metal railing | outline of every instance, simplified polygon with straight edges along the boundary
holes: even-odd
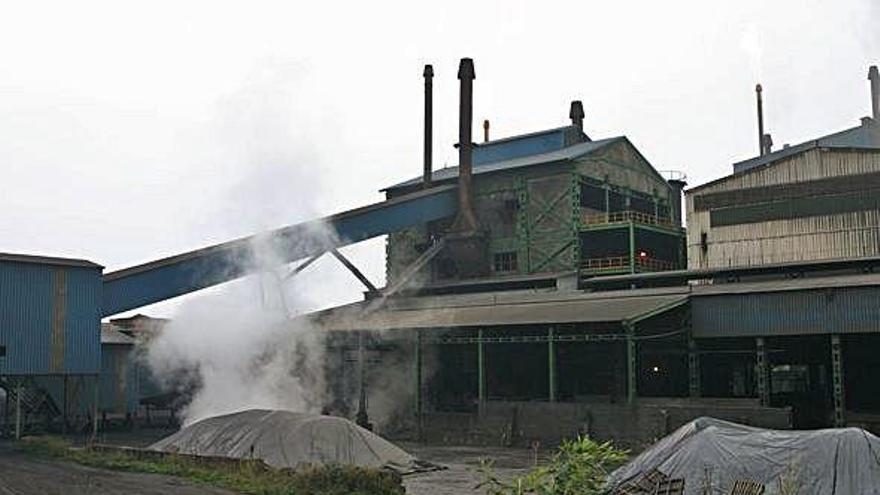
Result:
[[[664,226],[669,227],[673,226],[671,219],[664,217],[637,211],[616,211],[618,212],[598,213],[600,214],[590,213],[582,213],[581,218],[582,225],[594,225],[610,223],[627,222],[631,221],[635,223]]]
[[[581,268],[586,271],[596,272],[629,269],[630,267],[630,259],[626,256],[616,256],[618,257],[596,258],[586,259],[582,261]],[[674,263],[668,261],[652,258],[645,256],[636,256],[634,262],[635,269],[640,272],[651,271],[660,271],[671,270],[675,268]]]

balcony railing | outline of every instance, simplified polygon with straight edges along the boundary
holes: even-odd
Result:
[[[617,211],[619,212],[599,213],[582,213],[581,218],[582,225],[594,225],[612,223],[627,222],[631,221],[636,223],[669,227],[673,226],[671,219],[637,211]]]
[[[582,260],[581,267],[584,271],[596,272],[626,270],[630,270],[630,259],[626,256],[617,256],[619,257],[595,258]],[[674,263],[668,261],[652,258],[645,256],[636,256],[634,262],[636,272],[647,272],[671,270],[675,268]]]

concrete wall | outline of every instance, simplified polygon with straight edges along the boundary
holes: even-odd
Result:
[[[496,402],[488,402],[481,413],[426,413],[423,418],[423,438],[427,443],[504,446],[528,446],[537,441],[543,446],[554,446],[564,439],[584,433],[600,441],[614,440],[616,444],[631,449],[640,450],[691,420],[701,416],[708,416],[756,426],[783,429],[791,427],[791,412],[789,408],[760,407],[754,399],[685,399],[657,398],[639,400],[635,405],[602,403]]]

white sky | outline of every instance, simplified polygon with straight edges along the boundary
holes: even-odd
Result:
[[[764,86],[766,124],[778,147],[855,125],[869,110],[867,65],[880,63],[880,4],[877,0],[797,1],[666,2],[519,1],[279,2],[0,2],[0,251],[88,258],[114,269],[380,200],[379,188],[421,173],[422,64],[435,66],[435,166],[456,164],[457,62],[465,55],[475,59],[475,136],[483,118],[491,119],[494,138],[566,124],[569,100],[584,100],[587,131],[594,138],[626,134],[658,169],[684,170],[692,186],[729,173],[731,162],[753,156],[756,146],[753,85],[759,80]],[[322,261],[303,282],[321,306],[359,298],[360,287],[333,259]],[[372,279],[383,282],[384,240],[377,239],[346,250]],[[172,315],[176,301],[140,310],[153,315]]]

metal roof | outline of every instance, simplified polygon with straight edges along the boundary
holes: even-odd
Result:
[[[0,261],[36,264],[44,264],[58,266],[67,266],[82,267],[102,269],[103,266],[86,260],[80,259],[65,258],[42,256],[30,255],[11,253],[0,253]]]
[[[860,275],[848,275],[817,277],[811,277],[771,281],[692,285],[690,294],[695,297],[729,294],[750,294],[840,288],[880,286],[880,274],[864,274]]]
[[[371,301],[356,303],[312,314],[311,319],[324,330],[339,331],[450,327],[591,322],[635,322],[687,303],[687,290],[675,290],[646,291],[639,294],[634,291],[594,294],[579,292],[538,291],[490,293],[390,299],[384,308],[369,312]]]
[[[135,345],[135,339],[116,328],[116,326],[110,323],[101,323],[101,344],[108,344],[131,345]]]
[[[473,174],[478,175],[525,167],[559,162],[576,159],[601,149],[610,144],[626,139],[623,135],[615,137],[575,144],[558,150],[506,160],[477,165],[473,166]],[[432,171],[432,182],[450,181],[458,178],[458,166],[453,166]],[[416,177],[381,190],[386,191],[419,184],[423,181],[421,177]]]
[[[733,163],[734,175],[748,172],[764,166],[769,166],[779,161],[815,148],[836,149],[857,149],[880,150],[880,123],[875,122],[867,117],[861,125],[799,144],[780,149],[768,154]],[[689,194],[720,182],[731,176],[726,176],[687,190]]]

